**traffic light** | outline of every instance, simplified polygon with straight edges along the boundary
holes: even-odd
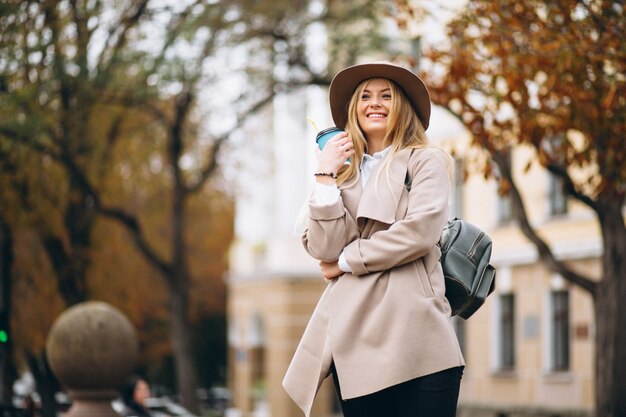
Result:
[[[8,341],[8,334],[7,330],[3,329],[0,329],[0,344],[6,344]]]

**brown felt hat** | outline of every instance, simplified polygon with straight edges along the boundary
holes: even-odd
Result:
[[[372,62],[374,63],[361,64],[348,67],[336,74],[330,85],[329,98],[332,117],[337,127],[344,129],[348,119],[348,108],[352,95],[359,84],[363,81],[374,78],[383,78],[393,81],[405,92],[424,128],[426,130],[429,124],[431,109],[429,93],[423,81],[412,72],[398,65],[387,62]]]

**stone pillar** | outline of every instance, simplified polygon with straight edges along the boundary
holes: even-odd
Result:
[[[118,390],[121,385],[131,374],[134,368],[138,350],[137,338],[132,323],[120,312],[105,302],[85,302],[68,309],[57,318],[49,333],[46,346],[46,351],[52,371],[67,390],[73,404],[65,417],[120,417],[111,407],[111,401],[118,396]]]

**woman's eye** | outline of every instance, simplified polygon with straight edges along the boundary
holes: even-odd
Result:
[[[391,94],[385,94],[384,93],[383,98],[387,99],[391,99]]]
[[[363,94],[361,97],[361,99],[368,99],[371,97],[367,94]]]

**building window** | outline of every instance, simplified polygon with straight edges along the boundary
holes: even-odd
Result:
[[[561,215],[567,213],[567,195],[562,177],[549,173],[548,194],[548,205],[549,215]],[[546,138],[542,143],[543,151],[552,166],[566,167],[565,154],[565,150],[567,145],[567,141],[563,135],[557,135],[555,136]]]
[[[513,294],[504,294],[499,297],[500,314],[499,315],[500,352],[499,363],[500,370],[513,370],[515,366],[515,299]]]
[[[558,290],[551,292],[551,342],[551,357],[552,371],[565,371],[569,370],[570,364],[570,346],[569,323],[569,292],[566,290]]]
[[[265,397],[266,361],[266,339],[264,322],[261,314],[257,310],[251,318],[250,329],[248,340],[250,368],[250,375],[252,386],[253,397],[258,400]]]
[[[553,216],[566,214],[568,209],[567,202],[567,197],[564,186],[562,178],[552,174],[550,174],[549,177],[548,196],[549,210],[549,214]]]
[[[500,224],[507,223],[513,220],[512,204],[510,194],[503,195],[498,195],[498,221]]]
[[[498,223],[503,224],[511,222],[513,219],[513,213],[512,200],[510,195],[510,191],[507,191],[503,194],[498,193],[497,198],[497,217]],[[506,156],[508,160],[507,165],[512,168],[511,156],[512,154],[512,149],[510,146],[507,152],[506,151]],[[500,181],[502,177],[499,166],[495,165],[494,168],[496,178]]]
[[[454,187],[452,203],[452,213],[453,217],[463,218],[463,203],[464,181],[464,170],[463,161],[460,159],[455,159],[454,180]]]

